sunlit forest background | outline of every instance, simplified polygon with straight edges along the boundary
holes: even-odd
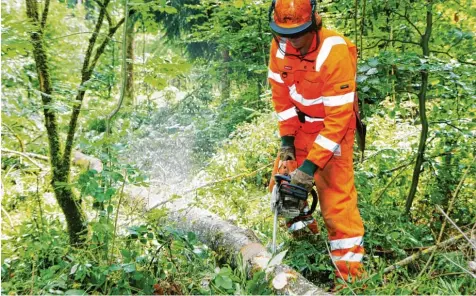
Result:
[[[166,221],[168,201],[183,199],[255,234],[265,246],[271,241],[273,222],[267,187],[280,142],[267,79],[269,52],[272,37],[267,20],[270,1],[220,0],[59,0],[2,0],[1,73],[1,191],[1,294],[277,294],[266,271],[252,271],[229,254],[225,256],[198,239],[196,235]],[[355,149],[354,166],[360,211],[366,228],[364,261],[367,278],[344,287],[340,294],[473,294],[476,289],[476,180],[475,148],[476,4],[470,0],[424,1],[325,0],[317,2],[324,26],[344,34],[358,46],[359,54],[357,83],[363,121],[367,124],[366,150],[364,156]],[[323,290],[330,291],[334,281],[334,268],[328,254],[322,218],[316,213],[322,232],[318,237],[296,240],[280,230],[281,249],[288,251],[283,261]],[[154,191],[161,201],[148,195],[132,197],[129,189],[139,187]],[[408,262],[393,265],[414,254]]]

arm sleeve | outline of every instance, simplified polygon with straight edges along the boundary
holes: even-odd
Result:
[[[335,152],[340,148],[340,144],[350,126],[351,120],[355,120],[354,116],[353,107],[355,92],[355,64],[352,59],[346,44],[342,44],[333,47],[329,55],[321,69],[323,76],[323,96],[322,96],[325,112],[324,127],[317,137],[307,158],[319,167],[323,169]]]
[[[278,47],[273,39],[271,48],[268,75],[268,79],[271,86],[272,94],[272,102],[277,115],[279,128],[280,136],[294,136],[300,124],[296,112],[295,107],[292,103],[288,87],[285,84],[281,77],[276,59],[278,59],[277,54]]]

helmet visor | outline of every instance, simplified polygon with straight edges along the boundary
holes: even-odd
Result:
[[[278,26],[274,21],[271,21],[270,26],[273,33],[281,37],[290,38],[296,38],[301,36],[309,31],[312,27],[313,22],[311,21],[305,23],[297,27],[290,28],[286,28]]]

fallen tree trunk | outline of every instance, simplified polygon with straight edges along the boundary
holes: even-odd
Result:
[[[265,270],[273,279],[273,285],[279,294],[316,295],[329,294],[317,287],[287,265],[281,264],[273,264],[273,257],[260,242],[251,230],[246,230],[236,226],[222,219],[216,215],[206,210],[191,206],[189,202],[182,198],[167,203],[168,214],[167,218],[168,222],[173,223],[178,230],[194,232],[199,240],[220,254],[241,255],[244,261],[251,265],[254,270]],[[147,190],[151,189],[134,187],[127,190],[132,197],[138,198],[147,196],[152,199],[157,200],[154,195],[156,194]]]

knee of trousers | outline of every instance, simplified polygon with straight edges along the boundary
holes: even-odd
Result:
[[[364,231],[362,221],[357,206],[357,193],[355,187],[352,160],[332,158],[323,170],[318,170],[315,175],[316,186],[318,191],[321,210],[330,238],[333,239],[345,238],[357,236],[362,236]]]

